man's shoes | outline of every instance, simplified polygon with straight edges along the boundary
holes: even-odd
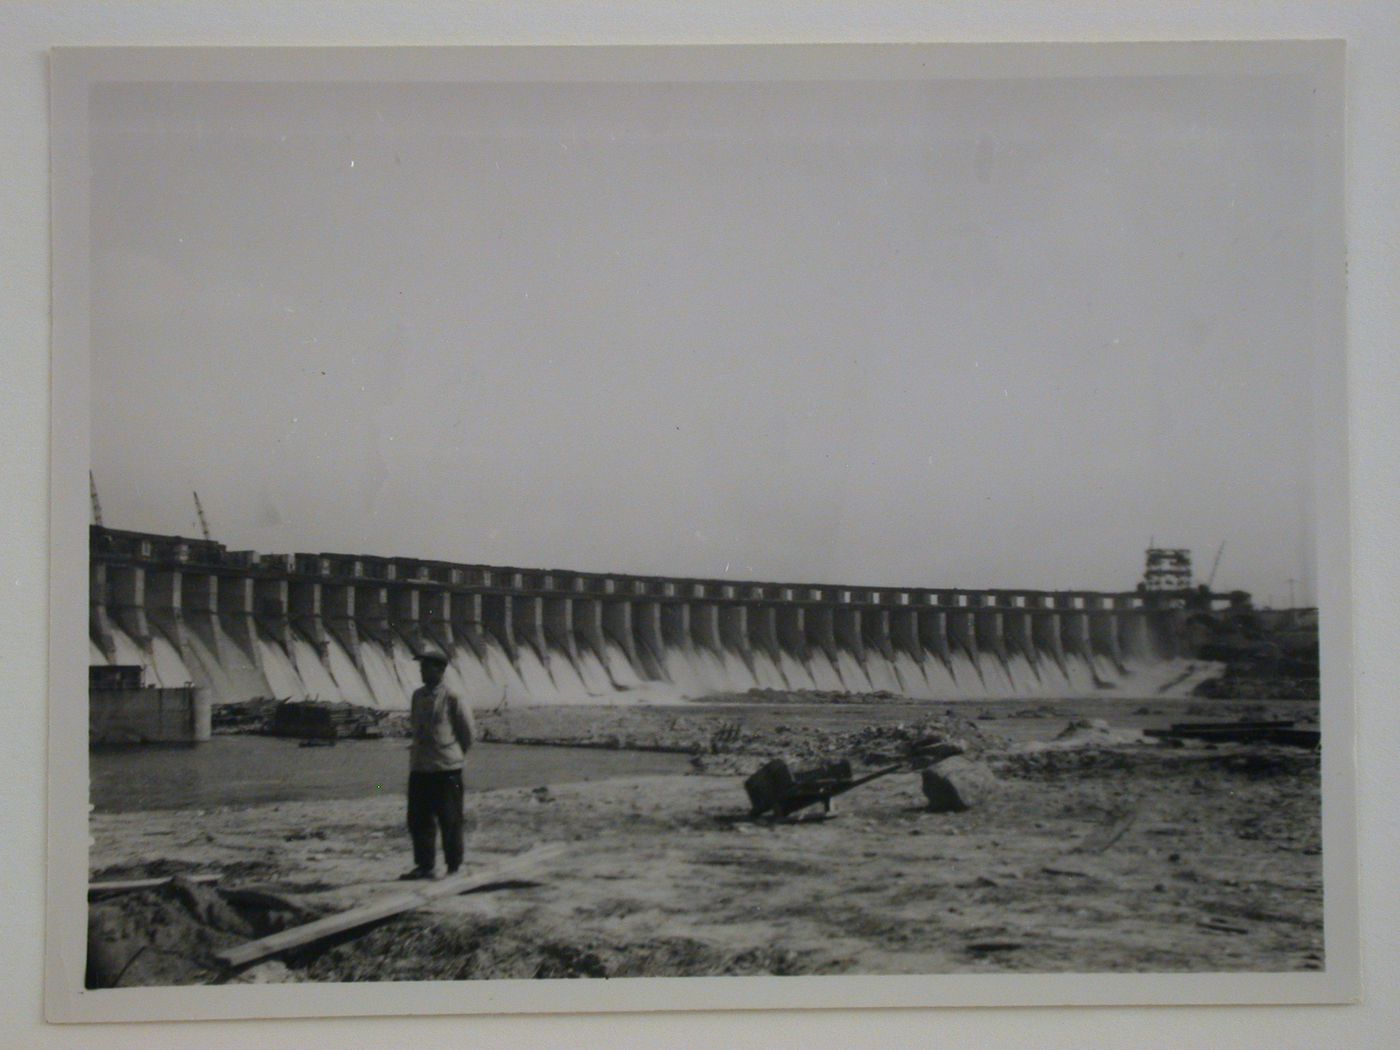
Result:
[[[446,874],[448,877],[456,875],[461,871],[460,866],[451,866],[447,868]]]
[[[399,877],[399,881],[433,880],[435,877],[433,870],[417,867]]]

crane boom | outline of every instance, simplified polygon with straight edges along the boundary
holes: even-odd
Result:
[[[1225,541],[1222,541],[1215,555],[1206,585],[1208,590],[1212,588],[1214,581],[1225,547]]]
[[[208,525],[197,491],[193,491],[193,496],[199,524],[203,537],[207,541],[211,541],[210,531]]]
[[[93,519],[93,523],[99,527],[103,527],[103,521],[99,497],[93,474],[91,470],[89,472],[91,506]]]

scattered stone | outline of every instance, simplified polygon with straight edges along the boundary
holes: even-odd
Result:
[[[955,756],[922,771],[922,788],[931,812],[959,812],[984,802],[995,788],[996,778],[985,766],[961,756]]]
[[[1018,942],[1000,941],[986,941],[966,944],[965,948],[969,953],[980,955],[1013,951],[1021,949],[1024,945]]]

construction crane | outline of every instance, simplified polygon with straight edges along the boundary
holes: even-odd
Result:
[[[204,540],[211,541],[212,539],[208,525],[197,491],[193,491],[193,497],[199,524]]]
[[[1208,592],[1212,588],[1225,546],[1225,541],[1222,541],[1214,557],[1211,569],[1206,584]]]
[[[103,527],[103,521],[100,502],[92,471],[90,469],[89,473],[91,506],[93,519],[93,523],[99,527]]]

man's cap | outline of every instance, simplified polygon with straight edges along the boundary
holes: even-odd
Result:
[[[420,662],[431,662],[438,663],[445,666],[450,662],[447,656],[439,648],[432,644],[428,644],[420,648],[416,658]]]

